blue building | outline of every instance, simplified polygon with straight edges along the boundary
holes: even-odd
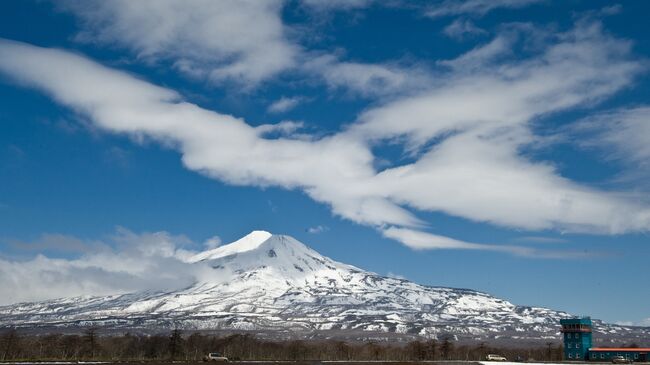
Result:
[[[646,362],[650,359],[648,355],[650,352],[650,348],[591,348],[589,360],[594,361],[610,361],[612,357],[617,356],[622,356],[629,361]]]
[[[592,347],[592,320],[588,317],[576,318],[561,319],[560,323],[562,327],[563,338],[564,342],[564,359],[572,361],[605,361],[609,362],[614,356],[622,356],[630,361],[645,362],[649,360],[650,348],[596,348]]]
[[[582,318],[575,318],[561,319],[560,322],[564,339],[564,358],[567,360],[585,360],[589,359],[589,350],[592,346],[592,320],[588,317],[584,317]]]

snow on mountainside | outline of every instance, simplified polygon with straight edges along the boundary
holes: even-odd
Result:
[[[448,332],[467,339],[521,338],[536,339],[557,337],[559,319],[568,314],[543,308],[517,306],[484,293],[470,290],[423,286],[405,280],[380,276],[327,258],[291,237],[256,231],[235,242],[193,256],[188,260],[194,265],[205,265],[214,273],[209,280],[200,281],[187,288],[171,292],[141,292],[122,295],[68,298],[0,307],[0,326],[51,327],[65,327],[90,325],[123,328],[155,329],[177,327],[189,329],[279,331],[295,334],[326,333],[332,336],[346,332],[369,333],[390,333],[398,335],[435,337]],[[604,333],[625,333],[634,337],[639,330],[626,327],[598,324],[597,329]]]

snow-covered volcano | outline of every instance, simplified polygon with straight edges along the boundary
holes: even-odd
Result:
[[[235,242],[204,252],[187,259],[193,265],[202,265],[210,271],[209,279],[201,280],[187,288],[171,292],[144,292],[98,297],[77,297],[0,307],[0,325],[51,327],[89,325],[125,328],[153,329],[179,327],[188,329],[278,331],[295,334],[379,333],[412,336],[434,337],[449,333],[468,339],[513,338],[557,338],[559,319],[568,314],[543,308],[518,306],[484,293],[471,290],[424,286],[400,279],[385,277],[331,260],[291,237],[255,231]],[[627,327],[599,325],[603,331],[632,331]]]

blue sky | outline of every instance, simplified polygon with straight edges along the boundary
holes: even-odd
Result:
[[[649,291],[640,289],[648,278],[650,118],[649,34],[644,15],[650,10],[645,2],[468,0],[455,2],[273,0],[266,2],[91,2],[3,1],[0,8],[0,289],[13,293],[2,304],[67,295],[111,293],[141,288],[111,281],[111,260],[124,254],[142,254],[145,263],[173,252],[198,251],[219,241],[230,242],[257,228],[293,236],[329,257],[386,275],[398,275],[423,284],[483,290],[518,304],[544,306],[615,322],[650,325]],[[128,250],[143,242],[159,248],[157,252]],[[102,281],[83,275],[90,267],[101,274]]]

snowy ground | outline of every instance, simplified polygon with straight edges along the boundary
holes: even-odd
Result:
[[[565,362],[561,363],[543,362],[509,362],[487,361],[480,361],[482,362],[478,362],[482,365],[520,365],[524,364],[529,365],[557,365],[578,364],[588,364],[585,362]],[[597,364],[597,362],[589,362],[589,364]]]

